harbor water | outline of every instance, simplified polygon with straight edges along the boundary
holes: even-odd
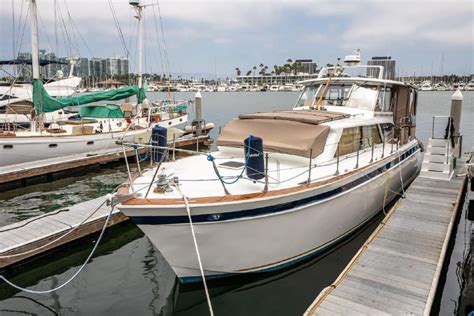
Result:
[[[52,294],[39,296],[18,291],[0,282],[0,315],[20,314],[101,315],[209,315],[202,284],[181,285],[164,259],[137,227],[129,222],[109,228],[95,255],[84,271],[68,286]],[[322,289],[332,283],[376,226],[381,215],[336,248],[325,254],[311,259],[284,271],[219,280],[208,283],[216,315],[301,315]],[[106,194],[127,179],[126,167],[118,162],[87,171],[80,172],[66,178],[0,193],[0,227],[15,222],[46,213]],[[88,255],[97,236],[92,236],[67,245],[59,250],[9,270],[6,275],[14,282],[28,288],[45,290],[61,284],[71,277]],[[225,93],[203,93],[203,117],[216,125],[212,135],[216,138],[219,126],[223,126],[231,119],[243,113],[290,109],[299,95],[294,92],[229,92]],[[461,297],[462,278],[458,279],[456,267],[464,258],[469,245],[463,237],[468,229],[467,220],[462,215],[443,292],[438,301],[440,314],[447,315],[459,312],[456,308]],[[426,143],[431,134],[432,115],[449,115],[451,92],[420,91],[417,118],[417,135],[422,142]],[[465,151],[474,146],[474,92],[463,92],[464,100],[461,127]],[[192,99],[195,93],[176,93],[176,99]],[[148,98],[166,98],[164,93],[151,93]]]

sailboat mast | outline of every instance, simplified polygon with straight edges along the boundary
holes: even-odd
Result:
[[[143,22],[143,8],[140,3],[136,6],[137,14],[137,18],[139,22],[138,37],[138,87],[141,88],[143,87],[142,77],[143,57],[143,27],[144,29]]]
[[[33,79],[40,79],[39,70],[39,58],[38,39],[37,16],[37,11],[36,0],[30,0],[29,10],[30,12],[30,17],[31,41],[32,63],[32,71]]]

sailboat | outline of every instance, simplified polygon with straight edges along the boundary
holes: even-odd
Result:
[[[118,191],[123,201],[117,207],[137,225],[164,256],[182,283],[195,282],[203,279],[270,271],[284,268],[326,251],[337,245],[365,224],[397,197],[416,176],[420,170],[422,161],[421,146],[415,136],[415,123],[417,92],[414,87],[404,82],[386,79],[383,66],[361,65],[359,51],[346,57],[345,64],[323,68],[317,79],[303,81],[304,89],[294,108],[275,112],[243,114],[229,122],[217,139],[217,150],[210,153],[187,157],[175,162],[163,162],[133,178]],[[360,75],[361,71],[368,74],[365,78]],[[195,240],[189,235],[195,232]]]
[[[141,75],[141,56],[139,60],[139,79],[138,86],[126,86],[114,90],[63,98],[53,98],[47,92],[39,74],[37,23],[37,13],[36,0],[30,0],[29,12],[31,35],[33,82],[32,87],[32,102],[35,108],[31,113],[31,130],[21,130],[9,131],[0,133],[0,166],[6,166],[26,162],[90,152],[118,147],[117,141],[135,141],[139,143],[147,142],[147,133],[150,129],[148,119],[149,113],[144,113],[145,95]],[[72,105],[82,105],[105,100],[121,100],[133,96],[137,96],[137,106],[97,105],[84,108],[81,119],[77,121],[66,120],[50,124],[49,128],[44,127],[44,113],[51,113]],[[140,7],[139,11],[140,31],[140,39],[143,33],[143,28]]]

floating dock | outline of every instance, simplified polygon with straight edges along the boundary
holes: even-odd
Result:
[[[460,169],[459,165],[450,180],[442,180],[417,177],[406,192],[405,198],[398,201],[333,284],[323,290],[303,315],[373,315],[404,314],[429,315],[436,292],[448,245],[467,181],[466,175],[456,176]]]
[[[45,252],[72,241],[86,236],[101,230],[112,206],[107,206],[105,196],[92,200],[77,204],[69,208],[62,209],[51,213],[47,213],[24,221],[0,227],[0,268],[4,268],[8,266],[34,256]],[[111,226],[129,219],[115,208],[108,225]]]
[[[24,186],[32,182],[42,179],[50,180],[78,169],[110,163],[124,158],[124,153],[121,147],[111,149],[103,150],[90,153],[78,154],[60,157],[56,157],[37,161],[17,164],[13,166],[8,166],[0,167],[0,188],[12,188],[20,186]],[[189,137],[177,140],[169,145],[176,148],[184,148],[192,146],[208,146],[211,142],[209,134],[197,137]],[[137,156],[135,150],[127,149],[125,153],[127,157]],[[140,148],[137,153],[141,155],[146,152],[146,148]]]

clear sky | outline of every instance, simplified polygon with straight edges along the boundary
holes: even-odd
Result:
[[[159,2],[171,72],[176,74],[203,73],[220,76],[235,75],[234,67],[238,67],[244,72],[261,63],[273,68],[273,64],[283,64],[288,59],[310,58],[322,65],[335,62],[336,58],[350,53],[356,48],[361,48],[363,61],[375,55],[390,55],[397,60],[397,72],[402,75],[423,74],[427,75],[443,73],[470,74],[474,72],[474,1],[467,0],[284,0],[162,0]],[[126,47],[131,51],[132,69],[135,65],[137,24],[127,0],[37,0],[39,13],[40,47],[63,56],[72,54],[90,57],[122,56],[126,54],[115,24],[110,4],[113,8],[124,36]],[[28,24],[23,32],[28,4],[28,0],[0,0],[0,34],[3,40],[0,49],[0,59],[12,59],[14,42],[17,50],[30,51],[30,39]],[[157,36],[160,26],[157,5],[145,8],[146,58],[145,71],[150,72],[162,72],[162,66]],[[141,0],[150,5],[158,0]]]

